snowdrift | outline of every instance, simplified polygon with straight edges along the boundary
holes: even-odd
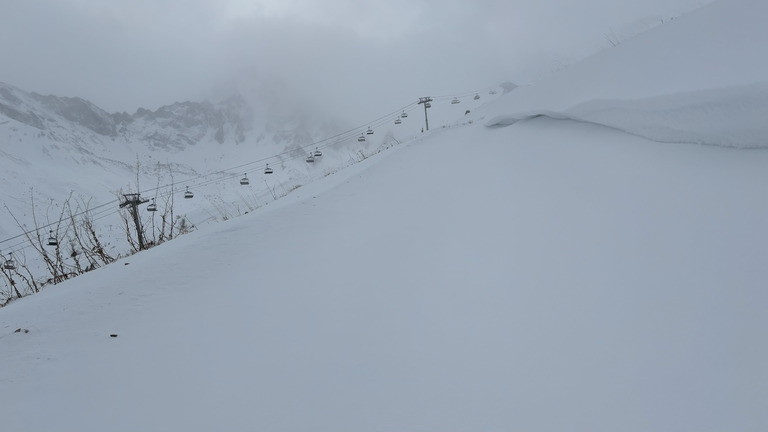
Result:
[[[768,43],[768,3],[757,0],[721,0],[686,16],[663,25],[550,76],[532,85],[521,87],[481,111],[487,126],[501,126],[539,116],[580,121],[604,125],[660,142],[694,143],[741,148],[768,148],[768,122],[763,121],[768,113],[768,58],[762,54]]]
[[[731,88],[667,95],[635,100],[591,100],[561,111],[542,110],[498,115],[486,122],[487,126],[502,126],[537,117],[549,117],[555,119],[566,119],[606,126],[659,142],[705,144],[741,148],[768,148],[768,92],[768,83]]]

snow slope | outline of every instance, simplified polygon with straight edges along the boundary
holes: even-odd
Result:
[[[571,119],[604,125],[661,142],[685,142],[744,148],[768,147],[768,122],[763,121],[768,115],[768,60],[763,52],[768,42],[768,32],[764,24],[768,19],[768,3],[761,0],[719,0],[698,10],[624,42],[620,45],[558,72],[532,85],[515,89],[515,95],[488,106],[484,113],[486,125],[505,124],[539,115]]]
[[[0,407],[5,429],[18,431],[71,430],[457,430],[696,431],[759,430],[768,423],[768,365],[765,262],[768,258],[765,153],[696,146],[658,144],[593,125],[538,119],[504,128],[470,127],[442,130],[306,186],[267,209],[203,229],[0,309]]]

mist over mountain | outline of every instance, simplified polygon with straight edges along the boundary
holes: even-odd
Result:
[[[161,107],[154,111],[140,108],[134,113],[108,113],[92,103],[81,98],[63,97],[30,93],[4,83],[0,83],[0,114],[11,120],[36,129],[40,131],[39,137],[45,137],[55,142],[85,143],[108,139],[134,140],[156,149],[181,150],[210,138],[219,143],[229,141],[242,144],[253,125],[253,110],[241,96],[233,95],[214,103],[208,101],[198,102],[184,101]]]

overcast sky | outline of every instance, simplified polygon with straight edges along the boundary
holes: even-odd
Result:
[[[350,111],[383,114],[425,95],[443,95],[480,89],[506,81],[524,84],[607,46],[612,34],[620,35],[646,18],[678,16],[708,3],[712,0],[361,0],[2,0],[0,19],[0,81],[37,93],[82,97],[111,112],[133,112],[139,107],[153,109],[176,101],[198,100],[227,91],[232,84],[253,88],[264,85],[290,103],[341,112]]]

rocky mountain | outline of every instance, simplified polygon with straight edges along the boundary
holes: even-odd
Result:
[[[83,143],[104,140],[130,140],[156,149],[181,150],[211,138],[216,142],[223,143],[228,140],[237,143],[245,142],[247,132],[252,128],[253,111],[245,100],[236,94],[217,103],[207,102],[183,102],[161,107],[154,111],[140,108],[133,114],[124,113],[108,113],[87,100],[75,97],[63,97],[26,92],[4,83],[0,83],[0,123],[15,122],[31,127],[39,131],[38,137],[46,137],[56,142]]]

